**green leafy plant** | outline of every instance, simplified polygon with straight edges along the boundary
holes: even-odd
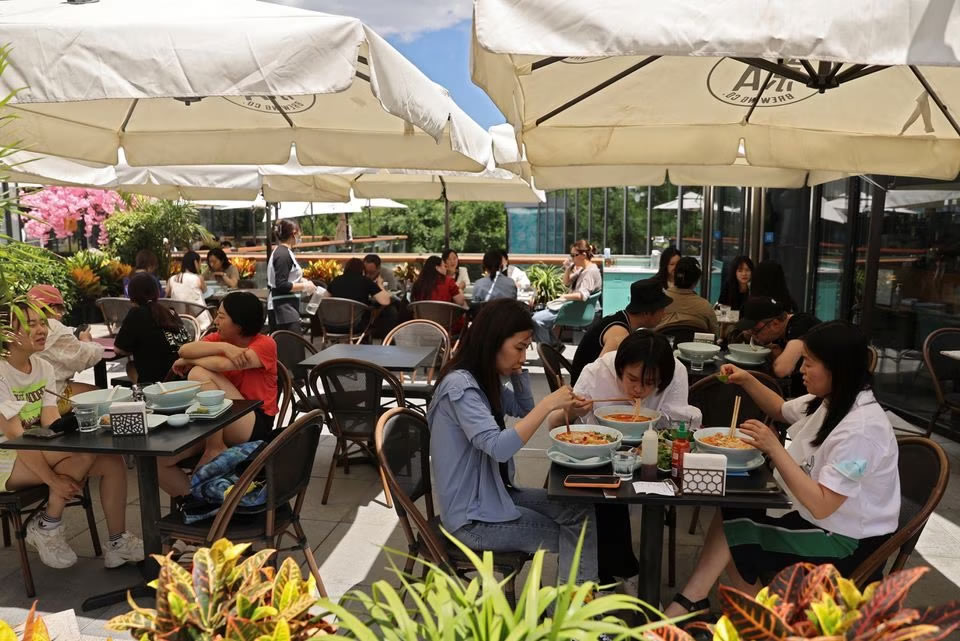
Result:
[[[338,618],[339,635],[364,641],[414,639],[418,640],[457,641],[470,639],[496,641],[595,639],[602,633],[618,639],[627,638],[668,641],[692,641],[691,637],[636,597],[619,594],[595,595],[600,586],[590,582],[577,585],[575,579],[583,538],[581,533],[568,580],[559,586],[541,586],[544,551],[538,551],[530,564],[528,575],[515,607],[511,607],[504,593],[503,584],[494,574],[492,553],[488,551],[479,556],[454,538],[447,535],[473,563],[475,575],[469,582],[421,559],[428,571],[422,581],[414,581],[395,565],[392,557],[403,553],[391,550],[390,567],[401,583],[400,591],[384,580],[376,582],[368,594],[357,589],[343,599],[359,604],[361,611],[323,599],[318,605]],[[632,628],[615,614],[627,611],[649,616],[654,620]],[[408,609],[405,598],[413,604]]]
[[[94,298],[101,295],[114,296],[123,294],[123,280],[132,273],[132,267],[114,258],[105,252],[94,249],[80,251],[67,258],[65,262],[68,272],[79,295],[84,298]]]
[[[132,199],[130,211],[117,214],[106,220],[105,224],[109,237],[108,252],[128,264],[135,264],[136,253],[143,249],[150,249],[157,255],[159,263],[159,273],[166,276],[169,272],[170,258],[173,247],[188,248],[194,240],[210,241],[212,237],[200,224],[196,210],[188,204],[158,199],[141,199]]]
[[[565,293],[566,288],[563,282],[563,273],[561,269],[555,266],[550,266],[543,264],[535,264],[527,269],[527,275],[530,281],[531,286],[535,292],[535,305],[543,305]]]
[[[911,586],[930,568],[920,567],[894,572],[881,581],[870,584],[861,592],[853,582],[842,577],[834,566],[800,563],[789,567],[777,574],[771,583],[752,598],[743,592],[727,586],[720,586],[719,591],[723,615],[716,625],[692,624],[712,631],[715,641],[743,641],[764,640],[793,641],[798,639],[813,638],[823,641],[940,641],[960,628],[960,602],[954,601],[920,610],[903,606]]]
[[[0,243],[0,268],[7,277],[7,285],[16,295],[24,295],[36,284],[47,284],[55,286],[63,295],[66,307],[70,308],[76,303],[78,296],[75,286],[69,275],[65,259],[46,249],[17,241]]]
[[[21,641],[50,641],[50,635],[41,617],[36,616],[36,602],[34,602],[31,607],[24,624],[23,635]],[[11,626],[0,619],[0,641],[18,641],[17,636]]]
[[[132,611],[113,618],[106,624],[110,630],[128,631],[138,640],[191,641],[302,641],[323,634],[332,634],[336,629],[321,617],[309,613],[317,600],[316,582],[312,574],[304,581],[297,563],[288,557],[276,571],[266,563],[276,551],[262,550],[244,558],[250,544],[232,544],[229,540],[220,539],[209,548],[199,548],[194,556],[192,574],[168,557],[153,555],[160,565],[159,577],[150,584],[157,592],[156,609],[141,608],[130,599]]]

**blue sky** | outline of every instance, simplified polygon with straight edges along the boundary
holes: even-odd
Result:
[[[356,17],[363,21],[385,38],[430,78],[448,89],[456,102],[476,121],[485,128],[504,122],[505,118],[482,90],[471,82],[469,70],[470,31],[473,0],[365,0],[271,0],[279,3],[306,9]]]

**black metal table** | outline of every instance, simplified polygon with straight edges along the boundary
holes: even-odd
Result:
[[[432,362],[436,349],[431,347],[412,347],[392,345],[335,344],[303,360],[299,365],[306,368],[311,368],[329,360],[345,358],[360,360],[373,363],[389,371],[412,371],[422,366],[429,366]]]
[[[158,577],[159,566],[149,556],[162,553],[161,538],[156,526],[160,518],[160,493],[156,458],[176,455],[262,405],[262,401],[235,400],[231,409],[216,419],[191,421],[187,426],[177,428],[164,424],[154,429],[147,436],[126,436],[114,437],[109,430],[103,429],[90,433],[72,432],[53,439],[19,438],[0,443],[0,448],[98,454],[131,455],[136,459],[139,490],[139,498],[145,559],[140,567],[145,580],[143,584],[91,597],[84,601],[82,608],[85,611],[124,601],[128,590],[135,596],[153,596],[153,591],[144,584]]]
[[[771,470],[765,465],[745,477],[731,476],[727,478],[727,494],[723,496],[699,495],[662,496],[634,493],[632,482],[624,481],[617,491],[563,487],[563,480],[570,474],[612,474],[612,469],[610,465],[582,471],[551,464],[547,488],[549,498],[572,502],[642,504],[640,555],[641,568],[638,597],[655,607],[659,607],[662,565],[663,531],[666,506],[709,506],[748,509],[789,508],[791,504],[786,495],[777,487],[772,491],[766,491],[774,481]],[[633,480],[639,480],[638,473]]]

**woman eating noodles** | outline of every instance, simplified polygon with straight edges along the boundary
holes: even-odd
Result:
[[[742,440],[762,451],[774,466],[776,480],[786,491],[795,509],[782,515],[777,511],[722,510],[715,515],[693,575],[665,612],[668,617],[708,607],[707,594],[725,568],[732,586],[754,595],[759,589],[758,582],[797,562],[831,563],[846,577],[898,527],[900,496],[897,443],[889,420],[870,388],[867,340],[859,328],[841,320],[818,325],[803,337],[801,372],[809,394],[786,402],[746,371],[727,364],[721,368],[731,383],[740,385],[771,419],[792,424],[788,431],[792,442],[785,449],[772,429],[757,420],[748,420],[739,427],[748,436]]]
[[[180,460],[201,454],[200,465],[210,461],[228,447],[254,440],[268,440],[278,411],[277,360],[277,346],[272,338],[260,333],[264,323],[262,303],[254,294],[247,292],[233,292],[224,297],[215,319],[217,330],[200,340],[182,346],[173,368],[176,373],[187,376],[189,380],[201,382],[203,390],[224,390],[226,399],[241,400],[260,400],[264,403],[251,413],[246,414],[175,457],[160,460],[158,464],[161,488],[173,497],[186,495],[190,490],[189,477],[176,465]]]
[[[574,388],[574,395],[587,399],[631,399],[641,407],[662,412],[666,417],[700,423],[701,411],[687,403],[688,386],[686,369],[676,359],[666,337],[650,330],[639,330],[627,336],[615,352],[609,352],[584,368]],[[638,577],[641,568],[633,551],[629,510],[627,505],[597,505],[599,575],[602,584],[623,582],[625,593],[636,594]],[[582,423],[597,424],[594,412],[597,408],[612,405],[624,405],[626,401],[605,401],[594,403],[592,410],[583,413]],[[550,418],[551,426],[563,425],[566,419],[562,412],[555,412]]]
[[[570,387],[562,387],[535,405],[528,373],[522,369],[534,331],[528,308],[515,300],[499,299],[487,303],[475,319],[456,354],[441,373],[427,414],[431,435],[431,452],[434,487],[442,524],[455,537],[474,550],[535,552],[539,548],[559,553],[559,578],[567,578],[582,526],[586,523],[586,532],[577,573],[577,583],[597,580],[597,540],[592,507],[549,500],[545,489],[521,488],[515,482],[513,456],[524,446],[554,409],[582,413],[589,409],[589,403],[575,397]],[[513,427],[506,427],[505,414],[521,418]],[[510,382],[504,386],[500,379],[508,377]]]

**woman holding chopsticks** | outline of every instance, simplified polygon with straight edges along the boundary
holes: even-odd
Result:
[[[768,511],[722,510],[715,515],[693,575],[665,612],[669,617],[710,607],[706,596],[725,568],[731,585],[752,595],[776,572],[797,562],[831,563],[846,577],[897,529],[900,509],[898,450],[891,423],[871,392],[867,340],[859,328],[841,320],[816,326],[803,337],[801,374],[809,394],[786,402],[747,372],[728,364],[721,368],[730,383],[740,385],[771,419],[789,423],[790,444],[784,448],[774,431],[756,419],[739,425],[749,443],[764,453],[775,468],[774,476],[796,508],[790,512]]]
[[[559,580],[567,578],[582,527],[587,526],[577,574],[577,583],[597,580],[597,530],[591,507],[549,500],[545,489],[520,487],[516,481],[513,456],[524,446],[554,410],[580,416],[590,408],[589,402],[576,397],[567,385],[535,404],[528,372],[522,369],[533,337],[533,322],[525,305],[509,298],[489,301],[475,318],[455,355],[441,372],[427,413],[435,494],[443,527],[472,550],[534,552],[539,548],[559,553]],[[521,419],[508,428],[504,420],[507,414]]]

